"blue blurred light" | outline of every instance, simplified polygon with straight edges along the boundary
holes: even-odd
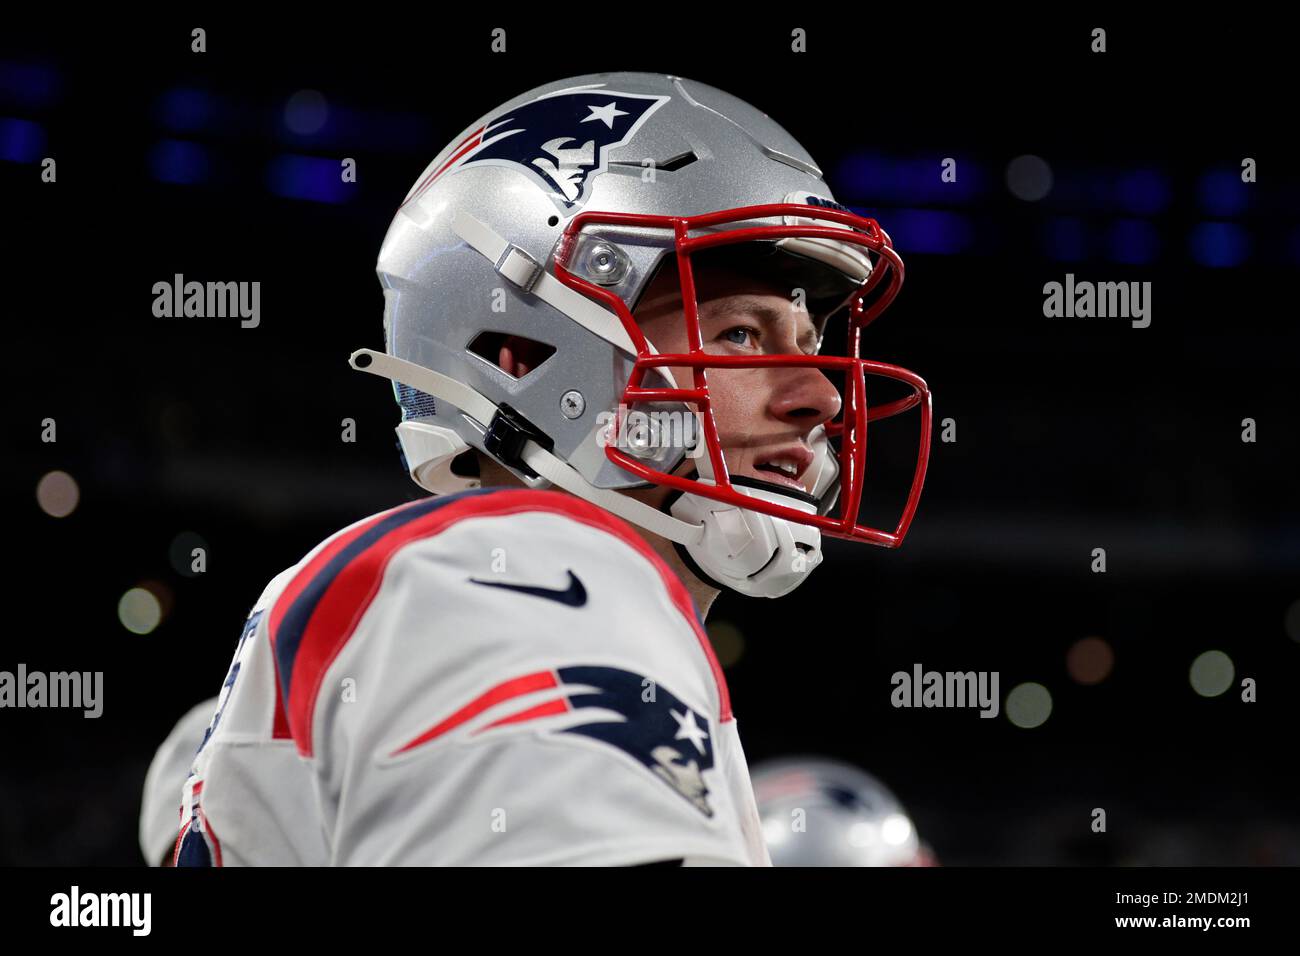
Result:
[[[339,159],[326,159],[296,155],[284,155],[272,161],[267,168],[267,186],[273,194],[286,198],[331,203],[342,203],[351,199],[355,184],[341,182],[341,167]]]
[[[412,151],[423,157],[431,139],[437,135],[428,116],[414,114],[384,113],[335,105],[330,103],[323,124],[311,133],[296,132],[283,121],[274,125],[277,138],[289,149],[323,149],[338,144],[352,149],[352,144],[363,143],[369,151]],[[291,107],[286,105],[282,119],[289,115]],[[310,147],[303,145],[305,137],[309,137]]]
[[[366,114],[327,103],[318,117],[318,123],[311,129],[313,109],[310,104],[295,102],[285,106],[280,140],[289,143],[300,144],[304,138],[310,138],[313,148],[319,148],[323,144],[335,144],[365,142],[368,148],[384,148],[385,144],[380,144],[371,138],[367,130]],[[427,147],[427,137],[421,145]]]
[[[41,64],[5,61],[0,63],[0,92],[9,100],[27,108],[37,109],[52,105],[61,95],[62,79],[53,67]]]
[[[880,215],[881,226],[889,233],[895,248],[909,252],[939,254],[953,254],[969,250],[973,241],[973,227],[969,218],[963,214],[930,210],[906,209],[894,209]]]
[[[1120,205],[1129,212],[1141,215],[1153,215],[1162,212],[1170,203],[1172,196],[1172,189],[1167,176],[1157,171],[1149,170],[1135,170],[1119,176],[1116,185],[1116,197]]]
[[[193,184],[206,181],[210,174],[210,162],[207,150],[198,144],[175,140],[161,140],[151,149],[148,156],[148,163],[151,174],[158,181],[176,184]]]
[[[886,200],[897,193],[899,187],[894,180],[894,166],[892,161],[878,154],[865,152],[858,152],[846,157],[839,166],[836,187],[841,196],[861,196]]]
[[[217,104],[214,98],[208,91],[195,88],[177,87],[164,92],[157,101],[157,118],[167,128],[177,131],[192,131],[199,130],[211,124],[217,111]]]
[[[1239,226],[1229,223],[1202,223],[1192,230],[1189,242],[1193,259],[1200,265],[1215,268],[1234,267],[1245,261],[1250,255],[1250,237],[1246,230]]]
[[[286,102],[283,113],[283,122],[286,129],[295,136],[310,137],[323,132],[330,115],[330,108],[327,100],[319,91],[307,89],[298,91],[290,96]]]
[[[957,157],[957,181],[945,183],[941,178],[943,170],[938,156],[904,159],[892,158],[869,152],[853,153],[840,163],[833,180],[836,195],[842,202],[878,204],[966,203],[987,190],[987,177],[983,168],[975,162]]]
[[[1125,219],[1114,222],[1109,231],[1106,251],[1111,261],[1133,265],[1143,265],[1152,262],[1158,254],[1160,246],[1159,236],[1152,224],[1144,220]]]
[[[1245,211],[1250,199],[1249,192],[1252,186],[1241,181],[1240,172],[1220,170],[1215,170],[1203,174],[1198,183],[1197,190],[1198,198],[1203,208],[1208,215],[1219,217],[1228,217],[1237,215]]]
[[[14,118],[0,117],[0,159],[20,163],[36,163],[43,157],[46,143],[46,133],[42,126],[34,122]]]
[[[973,161],[955,157],[957,179],[951,182],[942,181],[943,168],[938,157],[898,161],[895,180],[901,192],[894,201],[912,203],[968,203],[986,187],[983,168]]]
[[[1300,264],[1300,226],[1292,231],[1288,244],[1288,251],[1291,259]]]
[[[1046,224],[1044,239],[1048,256],[1058,261],[1079,262],[1087,257],[1087,243],[1085,227],[1080,219],[1072,217],[1060,217],[1051,220]]]

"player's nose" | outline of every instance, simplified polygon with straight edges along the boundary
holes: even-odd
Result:
[[[776,369],[772,377],[773,389],[767,410],[780,421],[800,427],[806,433],[834,418],[839,412],[842,402],[837,388],[820,369],[806,366]]]

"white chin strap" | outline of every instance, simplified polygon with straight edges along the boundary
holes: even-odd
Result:
[[[565,461],[529,440],[520,455],[524,463],[547,482],[683,547],[708,584],[729,588],[750,596],[778,597],[794,589],[822,559],[819,530],[688,493],[678,496],[667,513],[617,491],[595,487]],[[497,406],[479,392],[446,375],[382,352],[360,348],[349,357],[351,367],[419,390],[453,405],[485,431],[498,413]],[[815,514],[814,506],[771,491],[735,486],[745,494]],[[417,473],[423,463],[412,461],[412,467]]]
[[[698,542],[706,534],[703,527],[676,519],[640,501],[610,489],[597,488],[563,460],[533,442],[527,441],[520,455],[526,465],[547,481],[624,519],[676,543],[686,545]],[[498,412],[497,406],[488,398],[465,384],[435,371],[388,354],[360,348],[350,356],[349,363],[352,367],[408,386],[443,400],[457,408],[486,432]]]

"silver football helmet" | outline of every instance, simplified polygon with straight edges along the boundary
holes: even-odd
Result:
[[[388,230],[376,264],[385,299],[385,352],[357,350],[352,366],[391,379],[404,417],[397,431],[411,477],[430,493],[444,494],[478,486],[470,449],[488,454],[531,488],[559,487],[676,543],[696,575],[745,594],[775,597],[794,589],[821,561],[821,532],[891,547],[902,542],[919,497],[929,445],[930,399],[924,381],[906,370],[857,357],[858,332],[891,301],[902,281],[902,263],[883,229],[835,202],[811,156],[770,117],[724,91],[680,77],[646,73],[603,73],[549,83],[520,95],[475,121],[434,159],[409,192]],[[799,355],[721,360],[700,350],[665,357],[640,333],[631,311],[665,259],[673,255],[682,277],[684,320],[699,342],[692,269],[705,259],[746,264],[801,290],[820,334],[830,313],[848,312],[848,345],[843,356]],[[813,460],[800,477],[806,494],[784,484],[729,474],[708,401],[707,367],[813,366],[844,376],[841,420],[821,424],[807,437]],[[891,532],[857,524],[867,422],[920,405],[922,438],[911,492],[900,523]],[[497,365],[496,351],[509,335],[542,344],[547,356],[517,379]],[[904,398],[867,409],[864,375],[893,379],[910,389]],[[676,489],[661,510],[619,492],[658,484]],[[669,365],[694,369],[695,388],[681,388],[670,376]]]
[[[932,853],[921,843],[912,820],[894,794],[875,777],[850,764],[821,757],[802,756],[777,759],[757,764],[751,770],[751,779],[769,853],[774,866],[904,866],[935,865]]]

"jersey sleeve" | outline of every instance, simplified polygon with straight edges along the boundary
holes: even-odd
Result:
[[[181,828],[172,857],[176,866],[322,865],[328,861],[328,849],[316,808],[316,785],[309,766],[299,757],[284,719],[267,629],[269,604],[296,572],[291,567],[272,580],[249,613],[218,696],[208,707],[209,720],[200,737],[181,790]]]
[[[724,682],[683,585],[625,523],[558,493],[516,492],[439,508],[408,509],[404,520],[337,561],[301,593],[314,595],[311,615],[285,613],[276,647],[294,736],[317,775],[336,865],[621,865],[687,857],[702,862],[745,864],[734,805],[714,751],[720,721],[730,718]]]

